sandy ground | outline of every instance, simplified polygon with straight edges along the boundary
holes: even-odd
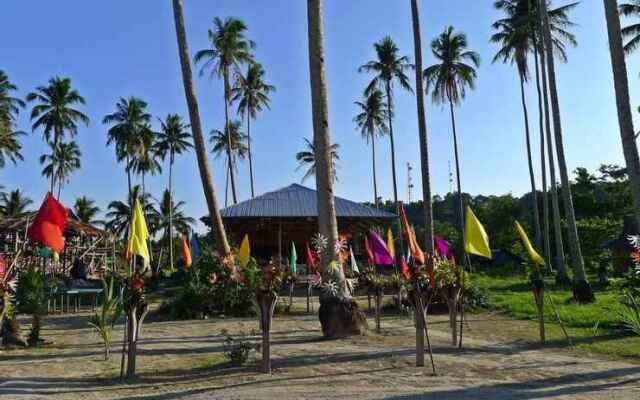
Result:
[[[138,361],[139,378],[127,384],[118,381],[122,330],[118,328],[111,361],[102,361],[102,343],[88,327],[85,314],[70,317],[54,316],[46,318],[43,336],[53,343],[40,349],[0,351],[0,399],[333,399],[609,399],[640,399],[640,364],[609,361],[513,339],[511,333],[527,322],[510,320],[491,314],[470,315],[464,350],[452,348],[447,324],[443,316],[431,317],[430,332],[437,372],[434,377],[427,357],[427,367],[416,368],[414,350],[415,332],[411,318],[394,316],[383,317],[383,333],[330,341],[322,340],[318,321],[315,315],[279,316],[273,322],[273,375],[258,374],[256,364],[241,368],[228,366],[222,355],[225,330],[235,336],[242,332],[249,334],[259,327],[254,319],[154,322],[146,324],[142,336]],[[259,336],[247,336],[257,343]]]

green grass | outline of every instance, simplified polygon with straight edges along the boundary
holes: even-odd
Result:
[[[559,316],[564,323],[576,349],[601,354],[615,358],[624,358],[633,361],[640,361],[640,337],[624,329],[620,321],[619,295],[614,289],[595,290],[596,302],[592,304],[582,305],[575,303],[572,299],[571,289],[554,286],[553,280],[546,280],[546,293],[552,298]],[[518,275],[500,276],[477,273],[471,276],[472,282],[486,291],[492,305],[496,309],[513,318],[532,321],[528,339],[538,336],[537,319],[537,311],[527,277],[524,273]],[[549,300],[549,296],[545,298],[545,322],[549,346],[563,347],[568,346]]]

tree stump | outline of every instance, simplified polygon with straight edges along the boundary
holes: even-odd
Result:
[[[367,322],[365,316],[353,298],[347,298],[331,297],[327,296],[320,299],[319,319],[322,327],[323,334],[325,338],[337,338],[358,335],[363,335],[367,329]]]
[[[260,313],[260,326],[262,333],[262,362],[261,369],[263,373],[271,374],[271,360],[270,337],[270,331],[275,307],[278,298],[277,294],[270,290],[264,290],[258,289],[256,292],[256,298]]]

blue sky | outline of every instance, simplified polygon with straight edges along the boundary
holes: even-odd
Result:
[[[92,2],[72,0],[62,2],[26,0],[5,2],[0,19],[0,35],[3,39],[0,66],[19,87],[21,97],[56,74],[69,77],[88,103],[83,110],[91,117],[90,127],[81,127],[77,139],[83,153],[82,170],[73,175],[61,198],[69,207],[80,194],[94,198],[103,210],[110,200],[125,198],[126,180],[123,166],[116,163],[113,148],[106,147],[106,127],[100,123],[104,115],[111,112],[119,97],[135,95],[146,100],[153,116],[179,113],[187,118],[170,1],[149,0]],[[252,125],[256,189],[260,193],[298,182],[303,174],[296,171],[295,153],[303,148],[303,138],[312,135],[307,55],[306,2],[301,0],[185,0],[185,13],[190,52],[207,47],[207,31],[214,17],[237,16],[249,24],[248,36],[257,42],[256,57],[265,67],[268,81],[278,87],[270,110],[263,113]],[[456,111],[460,138],[463,190],[475,194],[521,194],[529,189],[518,82],[514,67],[490,62],[497,48],[488,42],[491,23],[500,17],[488,0],[420,0],[425,67],[434,61],[427,44],[448,24],[467,33],[470,47],[483,57],[476,89]],[[356,72],[358,66],[374,57],[372,44],[388,33],[397,43],[402,53],[414,58],[409,0],[326,0],[325,20],[330,119],[333,140],[341,144],[339,180],[334,193],[358,201],[372,200],[370,151],[354,126],[355,105],[370,77]],[[594,170],[600,163],[623,163],[615,107],[603,6],[600,1],[586,0],[571,15],[579,46],[568,51],[569,63],[558,67],[559,90],[568,164],[571,169],[581,165]],[[415,198],[420,196],[419,160],[415,97],[398,91],[395,124],[400,196],[406,198],[406,162],[414,165]],[[432,183],[435,194],[449,192],[448,163],[453,158],[448,110],[427,102],[427,118],[431,155]],[[49,187],[36,158],[47,150],[39,131],[23,139],[25,162],[0,170],[0,181],[8,190],[19,186],[38,203]],[[188,214],[198,217],[206,212],[195,157],[191,154],[178,158],[175,169],[175,198],[186,201]],[[220,81],[198,76],[196,83],[203,125],[207,132],[223,126],[222,89]],[[389,145],[387,139],[379,140],[378,172],[380,193],[386,198],[392,198]],[[638,98],[640,65],[636,54],[628,62],[632,104],[640,104]],[[222,159],[210,159],[220,201],[224,203],[224,172]],[[534,140],[537,145],[536,99],[533,85],[527,92]],[[248,165],[239,165],[239,198],[249,197]],[[167,183],[167,175],[149,178],[148,185],[156,198]],[[27,112],[20,117],[20,128],[31,132]]]

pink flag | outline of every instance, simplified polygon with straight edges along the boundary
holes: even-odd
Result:
[[[373,260],[375,265],[394,265],[394,261],[390,254],[385,242],[374,230],[368,230],[367,235],[370,249],[373,256]]]
[[[436,250],[439,256],[448,259],[451,257],[450,248],[449,243],[446,241],[441,237],[437,235],[434,235],[434,239]]]

